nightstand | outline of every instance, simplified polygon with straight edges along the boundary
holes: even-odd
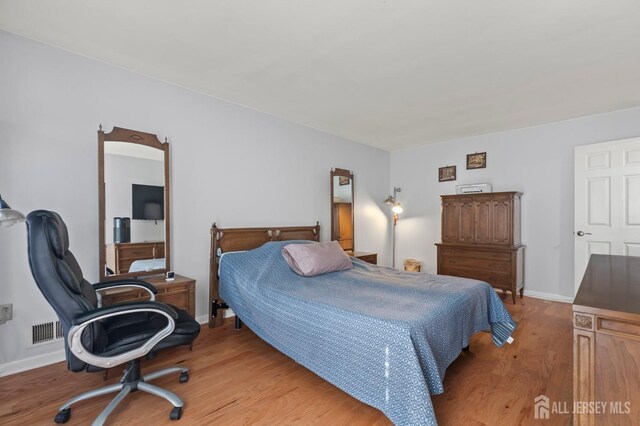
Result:
[[[187,311],[191,316],[195,318],[195,279],[182,276],[176,274],[174,281],[166,281],[163,275],[150,277],[141,279],[155,286],[157,290],[156,301],[172,305],[180,309]],[[105,306],[122,303],[149,300],[149,295],[146,290],[130,289],[122,288],[124,289],[113,289],[102,292],[102,305]]]
[[[352,252],[351,256],[355,257],[368,263],[372,264],[377,265],[377,253],[357,252]]]

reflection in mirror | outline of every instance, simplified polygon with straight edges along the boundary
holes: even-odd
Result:
[[[331,171],[331,198],[332,214],[331,239],[338,241],[340,245],[345,251],[352,252],[354,249],[354,181],[353,175],[350,171],[342,169],[336,169]]]
[[[155,135],[123,129],[115,128],[111,133],[100,135],[100,154],[102,158],[101,227],[101,279],[112,277],[119,278],[143,275],[162,272],[169,268],[167,235],[169,229],[168,216],[168,186],[165,180],[168,175],[168,144],[162,144]]]

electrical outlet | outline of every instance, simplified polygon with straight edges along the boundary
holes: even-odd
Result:
[[[12,319],[12,304],[2,304],[4,305],[0,305],[0,325]]]

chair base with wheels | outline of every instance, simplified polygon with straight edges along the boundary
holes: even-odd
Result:
[[[142,376],[140,366],[140,360],[136,359],[128,362],[120,383],[106,386],[88,391],[76,396],[65,403],[53,420],[59,424],[65,423],[71,418],[71,406],[78,402],[111,393],[118,392],[116,396],[94,421],[92,425],[96,426],[103,425],[107,418],[117,406],[128,394],[139,390],[145,392],[164,398],[174,406],[169,415],[170,420],[179,420],[182,415],[183,402],[177,395],[170,391],[148,383],[153,380],[161,377],[180,372],[179,383],[186,383],[189,378],[188,368],[177,366],[170,367]]]

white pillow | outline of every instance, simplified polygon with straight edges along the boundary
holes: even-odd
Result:
[[[315,276],[330,272],[345,270],[353,268],[352,262],[337,241],[302,244],[288,244],[282,248],[282,254],[285,260],[295,273],[304,276]]]

